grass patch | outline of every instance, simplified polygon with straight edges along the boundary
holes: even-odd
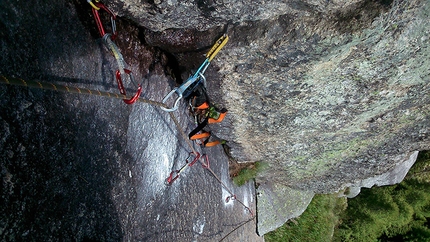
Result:
[[[321,195],[315,195],[305,212],[299,217],[289,221],[281,227],[265,235],[264,237],[266,242],[275,242],[314,241],[331,241],[334,229],[339,223],[339,216],[347,207],[346,198],[340,198],[333,194],[323,194]]]
[[[429,241],[430,235],[430,188],[429,184],[430,176],[430,153],[428,152],[421,152],[416,162],[409,172],[405,179],[401,183],[390,186],[376,187],[369,189],[362,189],[361,193],[355,198],[348,200],[348,207],[341,216],[342,222],[335,231],[333,241]]]
[[[255,179],[258,172],[261,172],[262,170],[265,166],[262,162],[256,162],[240,170],[238,174],[234,177],[233,178],[234,183],[239,186],[241,186],[245,184],[247,182],[252,179]]]

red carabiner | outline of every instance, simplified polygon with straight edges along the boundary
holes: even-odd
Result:
[[[174,170],[176,171],[172,171],[169,176],[166,180],[166,185],[170,185],[178,178],[180,173],[179,172],[178,170]],[[174,177],[173,175],[176,173],[176,174]]]
[[[123,84],[120,71],[118,69],[116,72],[116,78],[119,90],[122,95],[126,95],[126,92],[124,87]],[[136,102],[139,98],[142,91],[142,89],[141,85],[138,85],[138,87],[137,91],[134,96],[129,99],[124,99],[123,101],[127,104],[132,104]],[[127,69],[124,69],[124,72],[129,75],[132,82],[134,83],[134,79],[131,71]]]
[[[209,158],[208,160],[208,156],[209,155],[205,154],[203,156],[202,154],[202,159],[205,159],[206,161],[206,163],[202,162],[202,167],[206,169],[209,169],[210,167]]]
[[[122,82],[121,74],[119,70],[117,70],[116,73],[116,78],[119,90],[122,95],[126,95],[126,92]],[[127,69],[124,69],[124,71],[125,73],[130,75],[131,71]]]
[[[115,23],[116,18],[115,14],[108,8],[103,4],[103,3],[98,2],[94,3],[95,6],[106,11],[111,17],[112,32],[111,39],[113,40],[115,39],[117,35],[116,26],[116,21]],[[94,8],[92,8],[92,11],[101,37],[105,36],[106,32],[104,28],[98,12],[99,11]]]
[[[143,87],[139,86],[137,91],[135,95],[131,98],[129,99],[123,99],[123,101],[127,104],[132,104],[136,102],[138,100],[142,90],[142,88]]]
[[[189,155],[194,154],[196,155],[194,159],[190,164],[189,162],[189,166],[191,166],[195,164],[197,162],[200,157],[200,153],[196,152],[194,153],[189,153],[191,154]],[[188,163],[188,157],[186,162]]]

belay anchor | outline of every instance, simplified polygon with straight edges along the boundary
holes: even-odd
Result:
[[[175,93],[177,94],[178,98],[176,99],[172,108],[161,107],[164,111],[168,112],[172,112],[178,109],[179,101],[183,98],[187,98],[201,82],[206,87],[206,80],[204,74],[206,70],[210,63],[222,48],[228,41],[228,36],[225,34],[219,38],[210,50],[206,55],[206,59],[205,60],[194,74],[187,79],[183,84],[178,87],[173,89],[170,93],[166,95],[162,101],[165,104],[168,99]]]

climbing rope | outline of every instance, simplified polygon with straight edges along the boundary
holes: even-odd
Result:
[[[25,80],[19,78],[7,77],[0,74],[0,82],[6,84],[43,89],[63,92],[81,94],[100,96],[119,99],[131,99],[132,97],[125,95],[95,90],[84,88],[71,87],[67,86],[37,81]],[[137,101],[149,104],[156,106],[161,106],[159,107],[166,106],[160,102],[142,98],[138,98]]]
[[[227,238],[230,235],[235,231],[241,227],[245,225],[251,221],[255,220],[255,218],[257,217],[253,216],[251,218],[243,222],[237,226],[228,233],[222,238],[218,241],[220,242]]]
[[[71,87],[67,86],[37,81],[25,80],[19,78],[7,77],[3,75],[0,75],[0,83],[43,89],[71,93],[93,95],[121,99],[129,99],[130,97],[123,95],[84,88]],[[190,140],[186,134],[181,127],[180,123],[175,116],[173,112],[169,112],[169,115],[174,122],[177,129],[187,143],[191,150],[191,153],[195,155],[202,167],[209,171],[213,176],[222,186],[230,195],[226,199],[226,203],[230,200],[234,200],[239,202],[253,217],[254,215],[251,209],[247,206],[240,200],[236,198],[235,194],[228,188],[210,167],[209,159],[206,154],[202,155],[195,150]],[[167,106],[163,103],[139,97],[136,101],[145,103],[160,107],[165,107]],[[196,163],[196,159],[187,166],[183,167],[183,169]],[[171,184],[175,180],[179,177],[175,177],[177,178],[172,181],[167,183]]]

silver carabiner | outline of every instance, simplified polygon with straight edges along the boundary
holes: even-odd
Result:
[[[188,78],[183,84],[178,87],[173,89],[170,93],[166,95],[162,101],[163,104],[166,104],[166,102],[175,92],[178,96],[178,97],[174,103],[174,107],[170,108],[161,107],[162,110],[168,112],[172,112],[177,110],[179,106],[179,102],[183,97],[187,98],[194,90],[196,87],[200,82],[201,79],[205,88],[206,88],[206,79],[203,74],[206,70],[209,64],[210,64],[207,59],[206,59],[199,68],[196,73]]]
[[[164,97],[162,101],[163,104],[166,104],[166,101],[174,94],[172,93],[177,93],[178,97],[174,103],[174,106],[171,108],[169,108],[161,107],[162,110],[168,112],[172,112],[177,110],[179,106],[179,101],[183,98],[182,93],[177,92],[178,88],[174,88],[171,92]]]
[[[207,89],[206,80],[205,76],[201,73],[199,73],[199,74],[203,81],[203,85],[205,89],[206,87]]]

